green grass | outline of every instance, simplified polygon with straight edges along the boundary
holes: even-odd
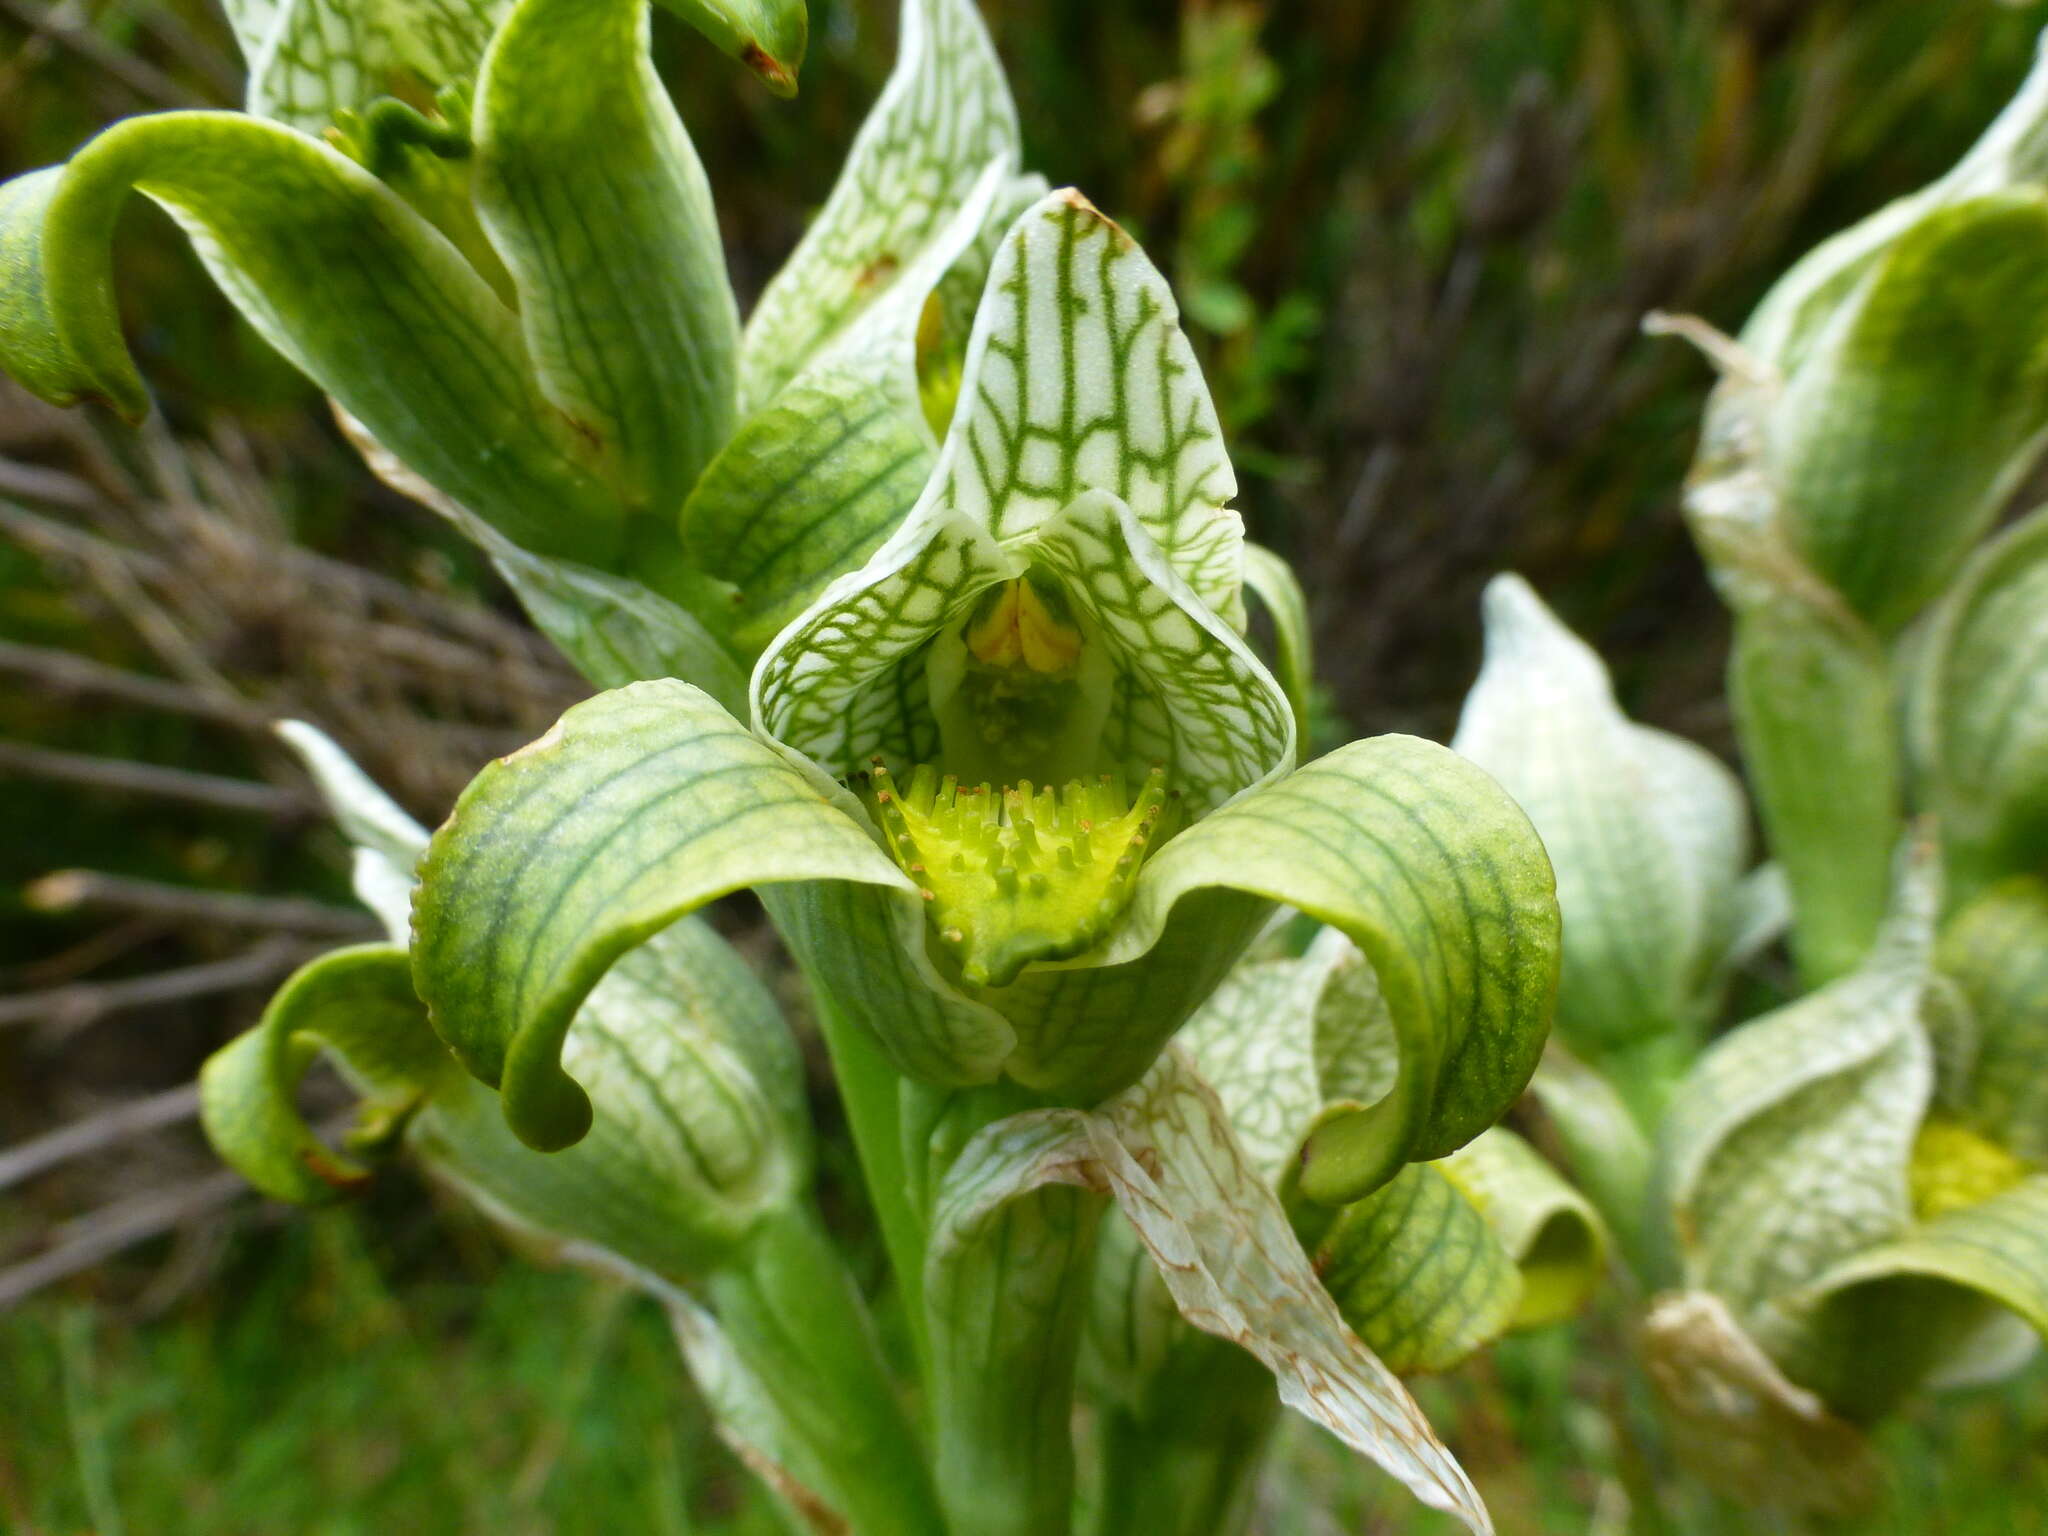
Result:
[[[779,1529],[764,1500],[713,1437],[683,1375],[663,1317],[652,1305],[576,1275],[462,1254],[395,1288],[392,1256],[355,1212],[325,1212],[243,1237],[207,1293],[152,1321],[124,1321],[110,1309],[47,1300],[0,1321],[0,1528],[23,1533],[95,1532],[97,1536],[368,1536],[404,1532],[521,1536],[525,1533],[756,1533]],[[481,1264],[491,1272],[478,1283],[458,1273]],[[477,1241],[456,1227],[453,1242]]]
[[[402,1185],[364,1208],[318,1213],[240,1231],[205,1289],[156,1317],[83,1301],[46,1299],[0,1320],[0,1530],[15,1536],[368,1536],[399,1532],[438,1536],[669,1536],[780,1531],[768,1502],[709,1431],[656,1308],[606,1285],[505,1257],[473,1217],[431,1210]],[[1603,1317],[1509,1341],[1460,1371],[1417,1385],[1425,1408],[1482,1487],[1504,1536],[1638,1532],[1645,1536],[1739,1536],[1799,1530],[1718,1502],[1667,1466],[1646,1397],[1621,1364],[1622,1334]],[[1881,1433],[1893,1484],[1884,1511],[1833,1536],[2004,1536],[2035,1529],[2048,1500],[2048,1371],[2039,1364],[2005,1386],[1924,1400]],[[1449,1536],[1456,1529],[1304,1423],[1290,1423],[1262,1500],[1264,1536]],[[1645,1516],[1643,1488],[1654,1485],[1661,1517]]]

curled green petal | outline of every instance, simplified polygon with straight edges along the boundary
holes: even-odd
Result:
[[[1559,960],[1559,923],[1550,865],[1529,822],[1491,778],[1446,749],[1412,738],[1389,736],[1352,744],[1213,813],[1168,843],[1145,868],[1129,922],[1105,956],[1112,961],[1143,954],[1177,901],[1218,886],[1290,904],[1342,931],[1365,952],[1385,1001],[1398,1045],[1398,1073],[1384,1096],[1370,1105],[1342,1104],[1328,1110],[1303,1149],[1300,1190],[1318,1203],[1349,1204],[1391,1177],[1403,1163],[1444,1157],[1497,1121],[1525,1088],[1547,1036]]]
[[[317,141],[280,126],[235,114],[171,113],[119,123],[92,141],[66,165],[19,178],[0,189],[0,364],[36,392],[61,404],[100,399],[134,419],[148,400],[120,334],[108,273],[109,248],[120,207],[132,190],[162,203],[184,227],[218,283],[263,336],[425,481],[529,550],[606,564],[619,549],[621,508],[593,474],[573,426],[538,392],[515,317],[443,237],[359,165]]]
[[[200,1075],[202,1124],[218,1153],[261,1190],[278,1198],[301,1203],[325,1203],[361,1185],[370,1175],[364,1164],[329,1149],[306,1125],[295,1106],[298,1083],[322,1048],[331,1049],[371,1099],[366,1127],[403,1118],[448,1075],[453,1064],[429,1030],[414,990],[404,949],[379,943],[334,951],[302,967],[280,988],[257,1025],[209,1058]]]
[[[1435,1165],[1412,1165],[1362,1199],[1341,1209],[1315,1242],[1310,1255],[1317,1274],[1351,1328],[1396,1372],[1435,1371],[1450,1368],[1505,1331],[1515,1316],[1521,1288],[1515,1260],[1472,1202]]]
[[[526,1143],[548,1151],[578,1141],[590,1126],[589,1097],[559,1066],[563,1036],[583,999],[614,959],[708,900],[746,886],[796,881],[880,887],[913,904],[914,890],[858,819],[852,797],[797,767],[686,684],[658,681],[631,685],[574,707],[543,739],[486,768],[466,791],[426,852],[414,909],[414,973],[437,1030],[476,1076],[502,1088],[507,1121]],[[960,1047],[961,1058],[1001,1061],[1003,1033],[998,1019],[968,1015],[985,1038]],[[881,945],[874,964],[907,966],[898,941]]]
[[[582,1243],[676,1284],[693,1281],[732,1261],[767,1217],[796,1203],[809,1176],[809,1128],[797,1045],[770,996],[742,959],[708,925],[689,918],[654,935],[608,972],[579,1008],[563,1046],[563,1061],[598,1106],[591,1133],[573,1147],[542,1155],[513,1136],[497,1096],[452,1068],[412,1121],[408,1144],[429,1169],[464,1192],[496,1219],[547,1248]]]
[[[1663,1179],[1688,1281],[1728,1300],[1747,1329],[1776,1355],[1797,1325],[1779,1306],[1781,1299],[1859,1249],[1903,1234],[1911,1219],[1907,1174],[1910,1152],[1933,1091],[1933,1055],[1920,1018],[1932,970],[1932,925],[1938,894],[1931,848],[1922,845],[1905,858],[1898,902],[1885,935],[1862,967],[1836,983],[1721,1037],[1676,1091],[1662,1130]]]
[[[2048,1336],[2048,1177],[2035,1176],[1983,1201],[1949,1211],[1890,1242],[1868,1248],[1822,1274],[1792,1302],[1805,1323],[1787,1368],[1845,1414],[1867,1420],[1885,1412],[1983,1332],[1987,1306],[2006,1307],[2039,1335]]]
[[[1520,1271],[1521,1286],[1510,1326],[1517,1328],[1541,1327],[1572,1315],[1586,1303],[1601,1278],[1607,1248],[1603,1224],[1588,1201],[1560,1177],[1525,1140],[1505,1128],[1496,1125],[1433,1167],[1442,1172],[1478,1210]]]

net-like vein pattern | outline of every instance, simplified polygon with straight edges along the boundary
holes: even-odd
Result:
[[[466,84],[472,79],[491,35],[511,0],[244,0],[227,0],[226,11],[249,68],[248,111],[317,133],[334,120],[337,108],[358,108],[389,92],[400,75],[410,71],[433,85]]]
[[[972,0],[905,0],[897,64],[856,139],[832,193],[794,253],[763,293],[744,336],[740,388],[742,414],[760,408],[812,353],[890,285],[961,204],[988,162],[1000,156],[1014,163],[1020,141],[1016,112],[999,60]]]
[[[1038,203],[1018,220],[998,253],[969,348],[959,412],[938,469],[939,496],[1007,543],[1052,519],[1087,490],[1110,491],[1127,504],[1190,588],[1235,627],[1242,628],[1242,521],[1228,506],[1237,489],[1215,412],[1165,280],[1133,240],[1076,193],[1062,191]]]
[[[900,763],[931,759],[938,744],[924,681],[923,648],[948,623],[961,622],[982,591],[1032,565],[1056,577],[1109,651],[1116,669],[1116,700],[1105,728],[1102,765],[1138,774],[1159,763],[1197,811],[1209,809],[1284,766],[1292,744],[1291,713],[1276,683],[1240,640],[1181,583],[1131,511],[1107,493],[1096,493],[1006,546],[943,506],[931,506],[865,569],[833,587],[766,655],[755,681],[757,715],[766,731],[843,776],[878,754]]]

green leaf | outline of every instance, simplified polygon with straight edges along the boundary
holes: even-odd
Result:
[[[1306,756],[1310,744],[1309,721],[1313,681],[1311,628],[1306,598],[1290,566],[1281,556],[1263,546],[1247,541],[1243,547],[1245,585],[1258,597],[1272,621],[1276,651],[1275,673],[1294,711],[1298,752]]]
[[[61,405],[96,398],[138,419],[149,403],[119,331],[108,272],[110,238],[125,195],[137,189],[163,205],[185,229],[217,282],[262,335],[427,483],[531,551],[606,564],[619,549],[622,508],[591,472],[587,448],[538,390],[515,317],[439,233],[359,165],[323,144],[283,127],[234,114],[172,113],[120,123],[93,140],[64,167],[32,173],[0,187],[0,363],[33,391]]]
[[[202,1124],[222,1158],[267,1195],[300,1203],[322,1203],[357,1188],[369,1178],[368,1167],[327,1147],[304,1122],[295,1104],[300,1080],[322,1048],[332,1049],[373,1101],[373,1118],[402,1118],[422,1096],[445,1082],[461,1083],[446,1053],[430,1033],[412,988],[405,950],[395,945],[374,944],[336,950],[301,967],[274,996],[257,1025],[209,1057],[200,1075]]]
[[[1432,1164],[1475,1206],[1520,1271],[1521,1285],[1511,1327],[1532,1328],[1563,1320],[1582,1308],[1599,1282],[1605,1261],[1606,1239],[1602,1223],[1591,1204],[1516,1133],[1496,1125],[1438,1164]]]
[[[339,827],[354,849],[353,880],[356,897],[380,919],[393,943],[405,945],[410,938],[410,903],[414,868],[429,839],[426,830],[401,809],[329,738],[312,725],[297,721],[281,721],[274,728],[306,768]]]
[[[1873,626],[1887,633],[1911,618],[1946,582],[2033,462],[2048,415],[2048,357],[2038,340],[2048,316],[2048,195],[2031,189],[1977,197],[1930,212],[1897,237],[1816,336],[1769,415],[1764,465],[1781,499],[1785,532],[1806,560]]]
[[[844,882],[899,891],[898,923],[922,924],[913,888],[850,810],[851,799],[746,731],[698,690],[673,681],[653,681],[618,689],[571,709],[543,739],[487,767],[465,792],[427,851],[414,911],[416,981],[437,1029],[476,1077],[503,1088],[507,1118],[523,1141],[546,1150],[570,1145],[590,1127],[589,1099],[558,1065],[563,1036],[582,999],[614,960],[690,910],[736,889],[788,881]],[[961,1056],[1002,1059],[1001,1021],[968,1014],[983,1039],[961,1045]]]
[[[1931,849],[1921,844],[1905,860],[1898,901],[1881,940],[1858,971],[1799,1001],[1741,1027],[1713,1044],[1675,1094],[1661,1134],[1664,1178],[1688,1284],[1725,1298],[1742,1322],[1776,1356],[1800,1325],[1783,1301],[1836,1263],[1862,1249],[1902,1234],[1911,1220],[1906,1174],[1908,1158],[1933,1090],[1933,1057],[1919,1018],[1931,975],[1932,926],[1938,896]]]
[[[512,0],[224,0],[224,9],[248,67],[247,111],[315,134],[331,123],[342,109],[361,109],[376,99],[404,90],[469,85],[493,31]]]
[[[1936,956],[1942,972],[1959,983],[1974,1017],[1977,1037],[1974,1065],[1962,1106],[1964,1120],[1994,1141],[2036,1165],[2048,1165],[2048,885],[2036,878],[2020,877],[1995,885],[1957,913],[1944,928]]]
[[[1403,1163],[1445,1157],[1497,1120],[1525,1088],[1547,1035],[1558,961],[1558,920],[1549,864],[1526,818],[1486,774],[1441,747],[1409,737],[1387,736],[1349,745],[1217,811],[1167,843],[1145,866],[1128,920],[1104,955],[1111,962],[1142,952],[1180,897],[1207,886],[1243,890],[1291,905],[1348,935],[1370,962],[1398,1044],[1398,1075],[1383,1097],[1368,1105],[1345,1104],[1328,1111],[1304,1148],[1300,1188],[1313,1201],[1348,1204],[1390,1178]]]
[[[1950,901],[1960,905],[1991,881],[2048,868],[2048,508],[2000,534],[1975,554],[1929,619],[1915,670],[1911,713],[1917,770],[1925,781],[1928,807],[1937,814],[1950,874]]]
[[[746,327],[740,366],[741,414],[753,415],[796,375],[818,349],[884,293],[950,219],[992,159],[1015,167],[1020,134],[1007,83],[973,0],[903,0],[896,66],[855,141],[831,195],[790,259],[769,284]]]
[[[484,225],[516,286],[519,318],[541,391],[558,412],[597,445],[605,470],[629,508],[670,519],[733,426],[739,327],[708,183],[700,162],[647,53],[648,13],[644,0],[519,0],[492,43],[477,87],[475,200]]]
[[[1735,889],[1747,857],[1747,813],[1739,785],[1728,770],[1690,742],[1631,723],[1616,705],[1606,669],[1594,652],[1560,624],[1521,578],[1502,575],[1485,593],[1486,657],[1466,702],[1452,748],[1492,773],[1530,817],[1543,839],[1556,873],[1566,941],[1556,1020],[1563,1040],[1589,1059],[1661,1037],[1690,1035],[1702,1021],[1703,990],[1727,942]]]
[[[701,619],[635,580],[571,562],[532,556],[500,540],[490,544],[493,561],[535,623],[589,681],[601,688],[617,688],[636,681],[673,678],[698,686],[729,712],[745,710],[746,676],[735,656]]]
[[[925,411],[919,384],[919,330],[927,304],[942,278],[970,247],[994,205],[1006,171],[992,164],[901,275],[744,423],[716,457],[682,511],[682,539],[693,562],[735,588],[730,621],[736,643],[756,653],[818,596],[827,582],[862,564],[916,505],[939,448]]]

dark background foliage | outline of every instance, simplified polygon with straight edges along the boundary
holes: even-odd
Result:
[[[368,1211],[278,1222],[235,1191],[184,1124],[176,1090],[292,962],[345,926],[345,860],[261,724],[294,713],[328,727],[423,818],[436,819],[477,763],[536,732],[578,689],[451,533],[368,478],[307,388],[228,311],[166,219],[138,204],[116,249],[117,290],[161,417],[141,436],[0,395],[0,1309],[37,1278],[53,1284],[0,1322],[0,1527],[73,1531],[670,1530],[764,1527],[669,1371],[657,1321],[573,1280],[506,1263],[491,1238],[399,1177]],[[1251,530],[1295,559],[1313,604],[1330,739],[1400,728],[1444,737],[1478,659],[1477,589],[1494,571],[1519,568],[1609,659],[1634,712],[1729,752],[1720,684],[1726,629],[1676,512],[1707,372],[1683,347],[1639,334],[1646,310],[1687,309],[1733,330],[1772,277],[1812,242],[1944,170],[2006,98],[2028,64],[2040,10],[1966,0],[984,0],[1023,112],[1030,163],[1127,223],[1172,276],[1231,438]],[[742,299],[759,290],[822,197],[893,53],[893,7],[876,0],[816,0],[801,98],[777,103],[682,28],[657,17],[659,55],[711,174]],[[1608,1382],[1626,1341],[1601,1320],[1503,1350],[1431,1391],[1510,1530],[1575,1530],[1654,1503],[1664,1468],[1631,1441],[1642,1405]],[[0,0],[0,175],[58,160],[118,115],[235,102],[240,70],[220,16],[197,0]],[[2008,1531],[2048,1494],[2048,1411],[2038,1370],[2009,1391],[1928,1410],[1895,1431],[1898,1531]],[[1409,1509],[1305,1439],[1270,1529],[1409,1529]],[[160,1094],[166,1133],[116,1137],[35,1177],[4,1178],[6,1148]],[[1677,1530],[1754,1529],[1665,1484]],[[172,895],[41,877],[72,866],[177,887]],[[192,889],[325,902],[224,914]],[[198,777],[132,784],[135,762]]]

